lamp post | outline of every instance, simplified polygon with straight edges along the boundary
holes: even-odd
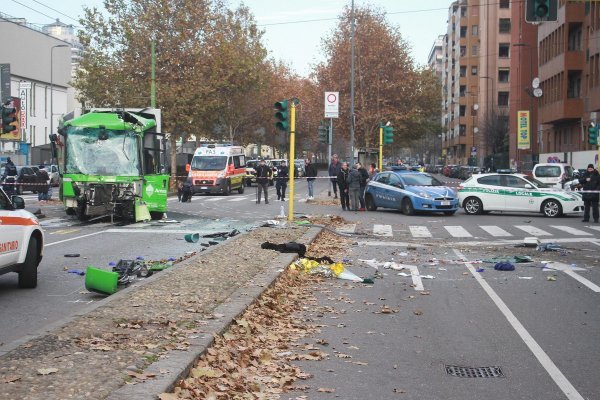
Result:
[[[532,49],[532,47],[529,43],[515,43],[511,46],[520,48],[527,47],[529,51],[529,64],[530,68],[529,81],[531,85],[533,78]],[[530,100],[529,105],[530,131],[531,129],[531,121],[533,114],[533,93],[531,88],[528,87],[524,90],[528,93]],[[518,139],[517,137],[516,149],[516,153],[517,164],[519,161],[519,154]],[[519,64],[522,65],[521,58],[521,49],[519,49]],[[530,146],[534,142],[530,141]],[[521,100],[519,104],[522,104]]]
[[[64,47],[69,47],[69,46],[65,44],[60,44],[62,45],[56,45],[51,47],[50,73],[50,134],[53,134],[53,80],[53,52],[55,48]]]
[[[489,91],[486,84],[486,97],[485,101],[486,107],[485,109],[487,114],[489,115],[489,111],[488,107],[493,109],[494,105],[494,95],[495,91],[494,84],[494,78],[487,76],[480,76],[481,79],[487,79],[491,80],[492,86],[492,100],[490,105],[488,101],[488,95]],[[487,140],[489,136],[487,129],[485,129],[482,136],[485,136],[485,152],[484,157],[488,155],[488,147],[489,145]],[[492,155],[492,166],[494,163],[494,159],[495,155]],[[489,117],[485,114],[483,118],[484,121]],[[481,124],[481,119],[480,122]]]

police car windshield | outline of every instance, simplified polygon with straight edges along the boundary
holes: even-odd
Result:
[[[227,162],[227,156],[194,156],[192,160],[191,167],[192,170],[205,171],[220,171],[225,169]]]
[[[549,185],[548,185],[534,178],[530,177],[525,177],[526,180],[534,184],[536,187],[541,188],[547,188],[551,186]]]
[[[421,174],[408,174],[404,173],[400,175],[404,181],[405,185],[410,186],[442,186],[442,183],[435,178],[429,175]]]

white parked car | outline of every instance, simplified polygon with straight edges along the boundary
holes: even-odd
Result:
[[[521,174],[507,174],[491,173],[473,176],[461,184],[458,191],[459,203],[466,213],[472,215],[486,213],[492,211],[527,212],[541,213],[547,217],[559,217],[565,214],[579,213],[583,211],[583,201],[579,193],[546,187],[543,183]]]
[[[571,165],[564,163],[540,163],[535,165],[532,171],[533,178],[549,186],[549,187],[562,188],[564,183],[573,179],[574,170]]]
[[[21,197],[15,195],[11,200],[0,187],[0,274],[12,272],[18,273],[18,285],[22,288],[35,288],[37,284],[37,269],[43,254],[44,237],[43,232],[36,217],[24,209],[25,203]]]

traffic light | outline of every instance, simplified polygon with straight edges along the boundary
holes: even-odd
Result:
[[[322,143],[328,143],[329,141],[329,127],[328,127],[325,125],[321,124],[318,128],[319,141]]]
[[[588,129],[588,143],[594,145],[598,145],[598,127],[596,126],[589,126]]]
[[[525,21],[530,22],[557,21],[558,4],[558,0],[526,0],[526,10]]]
[[[275,124],[276,128],[283,131],[288,131],[289,123],[288,100],[284,100],[275,103],[274,108],[278,111],[274,114],[277,121]]]
[[[392,126],[384,126],[383,129],[383,144],[392,144],[394,141],[394,130]]]
[[[17,121],[16,110],[15,106],[14,108],[10,102],[5,105],[1,106],[2,121],[1,128],[1,133],[5,134],[6,133],[10,133],[18,128],[12,124]]]

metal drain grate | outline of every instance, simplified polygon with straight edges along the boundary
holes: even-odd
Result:
[[[445,368],[447,374],[452,376],[464,378],[501,378],[505,377],[500,367],[496,366],[484,367],[467,367],[450,365],[446,365]]]

